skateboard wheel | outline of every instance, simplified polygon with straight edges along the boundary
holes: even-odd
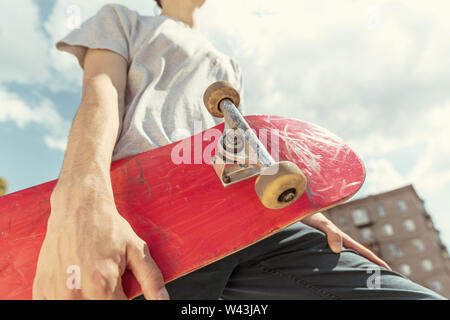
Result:
[[[270,209],[281,209],[293,203],[302,195],[306,188],[307,181],[305,176],[299,168],[294,163],[286,161],[277,163],[278,169],[277,173],[270,175],[259,175],[255,182],[255,190],[260,200],[264,206]]]
[[[205,106],[212,116],[222,118],[224,117],[223,113],[220,109],[220,102],[225,99],[230,99],[237,108],[240,103],[240,96],[236,89],[228,82],[223,81],[219,81],[214,83],[208,87],[204,94],[203,99]]]

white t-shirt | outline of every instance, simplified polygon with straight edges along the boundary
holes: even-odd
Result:
[[[56,44],[58,49],[74,54],[82,66],[87,48],[107,49],[122,55],[128,62],[128,74],[126,96],[126,110],[122,132],[113,152],[113,161],[168,144],[182,137],[173,134],[176,129],[183,130],[190,135],[194,135],[194,126],[203,130],[214,126],[224,121],[211,116],[203,105],[203,93],[209,85],[218,80],[230,81],[238,91],[242,91],[242,75],[240,67],[235,60],[218,52],[206,38],[179,20],[165,16],[143,16],[121,5],[104,5],[96,15],[85,22],[80,29],[76,29]]]

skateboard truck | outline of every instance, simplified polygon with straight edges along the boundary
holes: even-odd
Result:
[[[209,86],[203,97],[205,106],[213,116],[226,119],[224,131],[218,143],[218,154],[211,159],[212,165],[221,183],[225,187],[253,177],[258,176],[255,182],[255,191],[264,206],[271,209],[277,209],[285,207],[296,201],[306,189],[306,178],[299,168],[294,163],[287,161],[276,162],[248,124],[238,109],[240,102],[240,95],[229,82],[219,81]]]

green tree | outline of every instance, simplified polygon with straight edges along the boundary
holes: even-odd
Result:
[[[4,196],[2,195],[6,194],[7,190],[7,183],[5,179],[1,177],[0,178],[0,196]]]

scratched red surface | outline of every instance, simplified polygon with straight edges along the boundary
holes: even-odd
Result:
[[[299,220],[306,215],[334,205],[348,199],[360,189],[365,178],[365,168],[359,157],[337,137],[325,129],[302,121],[273,116],[248,116],[247,120],[252,128],[257,130],[263,128],[278,130],[268,144],[269,149],[279,141],[280,159],[295,162],[308,178],[307,190],[295,204],[280,210],[269,210],[262,206],[254,191],[254,178],[223,189],[208,160],[212,149],[210,138],[213,128],[185,140],[186,145],[194,145],[194,141],[202,141],[202,148],[206,155],[206,163],[175,165],[171,160],[172,150],[179,142],[114,162],[111,171],[116,204],[119,212],[127,219],[139,236],[148,242],[152,255],[162,272],[166,281],[170,281],[245,247]],[[30,299],[38,254],[45,235],[50,208],[49,198],[56,181],[53,181],[5,196],[0,198],[0,299]],[[122,278],[126,294],[130,297],[140,294],[140,287],[131,273],[127,271]],[[196,148],[192,146],[191,151],[193,161]],[[215,128],[222,131],[223,124]]]

